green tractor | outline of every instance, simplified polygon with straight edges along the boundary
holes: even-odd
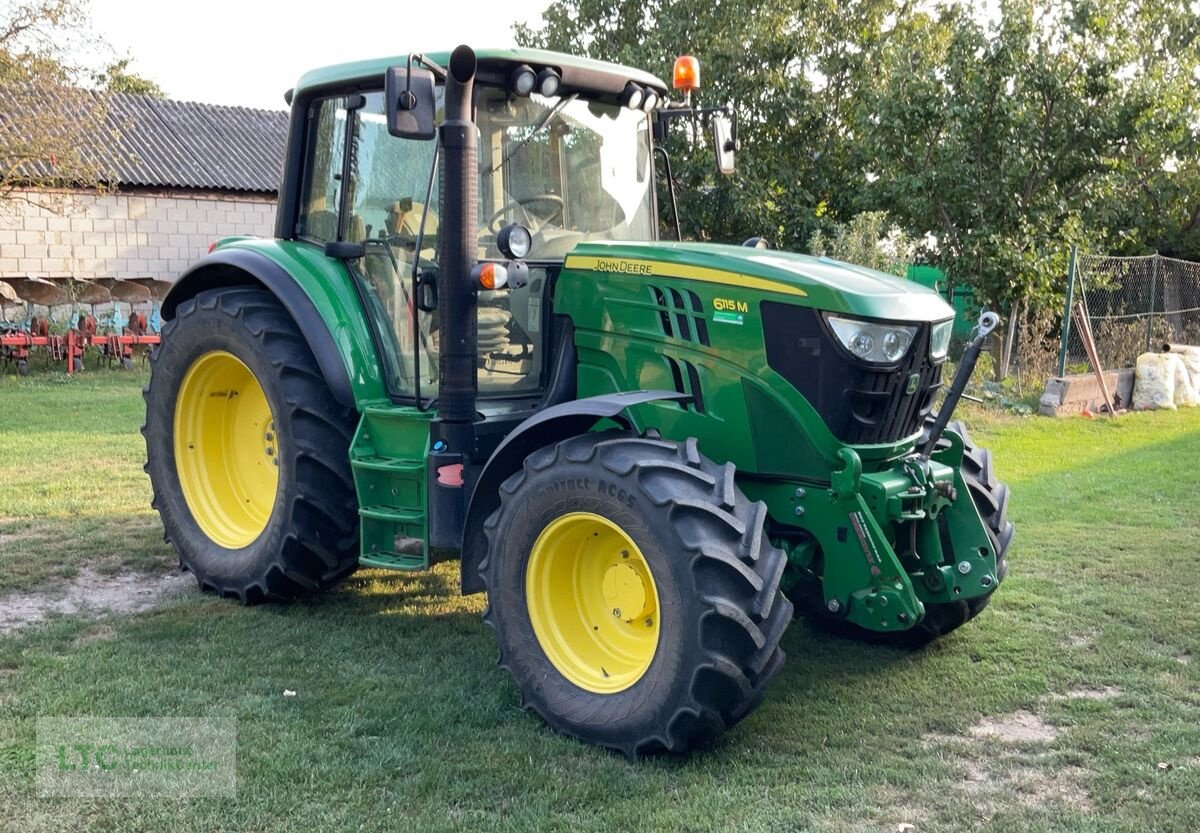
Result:
[[[797,608],[847,634],[918,644],[960,626],[982,610],[1004,577],[1012,529],[990,456],[948,419],[992,320],[983,320],[936,420],[933,416],[954,313],[934,292],[904,280],[836,261],[770,250],[757,238],[742,246],[658,241],[655,147],[674,119],[711,127],[721,170],[731,169],[736,130],[727,114],[690,105],[699,67],[682,58],[674,78],[686,101],[670,106],[666,84],[643,71],[551,52],[459,48],[451,52],[348,64],[307,73],[289,95],[292,113],[274,239],[224,238],[177,282],[163,304],[164,334],[145,393],[148,470],[167,537],[203,589],[251,603],[292,599],[332,587],[360,566],[412,572],[458,557],[463,593],[488,593],[486,616],[524,705],[560,732],[631,755],[686,751],[734,725],[756,707],[783,661],[780,641]]]

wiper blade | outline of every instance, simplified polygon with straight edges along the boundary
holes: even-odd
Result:
[[[565,106],[577,98],[577,94],[573,94],[562,99],[537,122],[532,131],[507,154],[502,159],[490,172],[494,174],[502,167],[546,126],[554,116],[560,112]]]

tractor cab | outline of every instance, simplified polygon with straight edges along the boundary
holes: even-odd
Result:
[[[550,324],[549,292],[566,255],[584,241],[653,241],[657,228],[650,114],[665,94],[664,84],[641,72],[598,72],[585,60],[583,66],[547,65],[482,53],[472,103],[476,136],[475,219],[470,253],[477,263],[505,264],[515,253],[501,250],[511,227],[524,239],[517,257],[529,270],[519,285],[480,287],[476,306],[479,397],[508,400],[536,398],[544,389],[549,366],[545,343]],[[360,244],[362,256],[349,259],[365,307],[371,311],[388,390],[396,401],[428,402],[438,396],[441,333],[436,312],[436,289],[442,268],[438,239],[443,226],[443,167],[430,131],[396,130],[383,75],[377,75],[376,87],[311,95],[300,163],[294,236],[320,244]],[[423,124],[441,124],[445,119],[445,84],[418,67],[407,67],[397,83],[409,88],[418,72],[425,84]]]

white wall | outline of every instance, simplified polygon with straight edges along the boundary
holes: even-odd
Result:
[[[173,281],[195,260],[206,253],[210,244],[220,237],[234,234],[273,235],[275,206],[274,196],[239,196],[196,193],[121,193],[99,194],[79,192],[48,197],[32,194],[30,198],[54,204],[49,208],[13,198],[0,204],[0,278],[25,276],[56,277],[151,277]]]

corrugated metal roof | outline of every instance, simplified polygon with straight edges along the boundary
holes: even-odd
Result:
[[[88,136],[90,144],[82,154],[99,162],[114,185],[275,193],[281,175],[288,120],[288,112],[165,100],[124,94],[105,95],[107,129]],[[0,89],[0,125],[14,126],[37,117],[29,109],[55,105],[44,96]],[[101,98],[98,93],[90,93],[99,105]]]

